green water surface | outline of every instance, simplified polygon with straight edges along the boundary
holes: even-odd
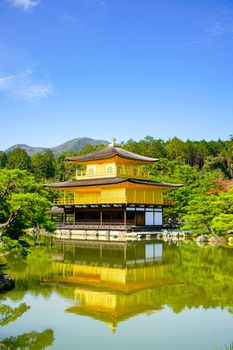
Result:
[[[127,243],[113,242],[84,242],[62,243],[46,248],[36,246],[26,260],[13,255],[1,258],[1,263],[6,263],[10,274],[17,280],[15,290],[0,295],[0,349],[15,349],[98,350],[152,349],[161,350],[209,350],[224,349],[224,345],[230,347],[233,341],[233,250],[229,248],[205,246],[200,248],[194,243],[186,244],[182,243],[169,245],[158,241],[144,241]]]

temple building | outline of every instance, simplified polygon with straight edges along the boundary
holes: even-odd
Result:
[[[143,166],[157,162],[159,159],[147,157],[127,151],[115,145],[114,142],[105,148],[86,155],[71,157],[67,158],[67,163],[76,165],[76,171],[75,178],[69,181],[45,185],[50,189],[64,192],[56,201],[52,212],[62,214],[62,221],[61,226],[73,225],[77,228],[83,228],[87,227],[95,229],[115,228],[120,229],[144,229],[148,230],[162,227],[163,223],[162,214],[164,206],[172,204],[164,198],[164,191],[177,188],[183,185],[178,184],[150,181]]]

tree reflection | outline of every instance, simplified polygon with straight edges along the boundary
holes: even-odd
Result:
[[[54,335],[53,330],[49,329],[48,329],[40,333],[35,331],[34,331],[17,336],[3,339],[0,344],[0,350],[41,350],[53,344],[54,340]]]
[[[9,263],[11,256],[6,257],[11,268],[11,273],[17,281],[15,289],[7,294],[9,300],[18,301],[29,291],[35,297],[39,295],[45,298],[55,291],[60,297],[74,301],[74,305],[65,310],[80,315],[88,316],[106,323],[115,331],[118,323],[143,313],[158,312],[167,306],[175,313],[180,313],[186,308],[199,308],[208,309],[221,308],[233,313],[233,249],[208,246],[201,248],[194,243],[187,243],[165,244],[160,241],[141,241],[132,243],[122,244],[87,243],[81,242],[69,245],[54,246],[52,251],[47,252],[41,249],[36,249],[25,261],[18,261],[14,260]],[[6,316],[9,311],[6,307],[1,310],[5,313],[0,320],[6,324],[11,320],[15,320],[14,316]],[[15,313],[23,311],[23,305]]]
[[[18,307],[14,308],[10,307],[12,306],[6,305],[4,304],[0,305],[0,326],[4,326],[11,322],[15,321],[15,320],[23,315],[26,311],[30,309],[30,306],[28,306],[24,303],[21,303]]]
[[[54,340],[54,333],[52,329],[47,329],[42,332],[38,332],[34,331],[16,336],[12,336],[1,340],[0,343],[0,350],[41,350],[53,344]],[[9,305],[1,303],[0,306],[0,326],[5,326],[12,322],[16,321],[19,318],[26,312],[30,309],[30,306],[26,305],[26,303],[22,303],[18,306],[14,308]]]

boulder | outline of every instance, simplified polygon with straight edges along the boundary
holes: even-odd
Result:
[[[0,277],[0,292],[10,290],[14,288],[15,286],[15,282],[13,278],[8,274],[2,274],[1,272]]]
[[[170,233],[170,237],[174,238],[178,238],[179,236],[179,232],[177,231],[171,231]]]
[[[209,238],[209,242],[213,245],[226,245],[227,243],[226,239],[222,237],[220,237],[216,235],[213,236]]]
[[[27,241],[23,239],[19,239],[19,242],[23,247],[28,248],[30,247],[30,245]]]
[[[208,242],[208,236],[206,235],[199,235],[196,239],[197,242]]]
[[[179,237],[185,238],[189,236],[189,231],[180,231],[179,233]]]

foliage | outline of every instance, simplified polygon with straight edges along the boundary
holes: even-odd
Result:
[[[212,221],[212,225],[213,231],[220,235],[220,234],[225,233],[232,232],[233,230],[233,214],[229,213],[228,214],[220,213],[218,216],[214,217]]]
[[[0,341],[0,350],[8,349],[13,350],[19,350],[28,349],[33,350],[33,349],[37,350],[41,350],[53,344],[54,340],[54,334],[52,329],[48,329],[40,333],[35,331],[34,331],[16,336],[12,336],[4,339]],[[6,304],[0,304],[0,326],[5,326],[10,323],[14,322],[30,309],[30,307],[24,303],[20,303],[17,307],[12,307]],[[41,270],[41,265],[39,264],[40,272]],[[25,261],[24,264],[25,267]]]
[[[6,269],[7,267],[6,263],[5,262],[1,262],[0,260],[0,273]]]
[[[233,139],[231,138],[226,141],[219,140],[206,142],[205,140],[197,141],[192,141],[190,140],[184,141],[176,137],[171,138],[167,141],[157,140],[150,136],[148,136],[138,142],[131,139],[125,143],[123,143],[123,147],[128,150],[137,153],[154,157],[165,158],[170,161],[175,160],[199,169],[201,169],[208,163],[217,159],[216,168],[220,168],[227,176],[232,176],[233,165]]]
[[[2,151],[0,151],[0,168],[5,168],[7,161],[7,157],[6,153],[5,153]]]
[[[12,336],[8,338],[3,339],[0,344],[0,350],[8,349],[13,350],[24,350],[28,349],[33,350],[41,350],[53,344],[54,340],[54,336],[53,331],[54,330],[48,329],[40,333],[35,331],[34,331],[17,336],[14,337]]]
[[[51,228],[51,221],[49,217],[46,213],[50,208],[51,204],[48,191],[44,189],[44,187],[36,182],[33,176],[26,171],[17,169],[9,170],[1,169],[0,174],[0,228],[11,234],[23,232],[26,228],[35,226],[36,227]]]
[[[50,179],[54,177],[55,175],[55,158],[52,152],[50,151],[46,151],[48,152],[40,153],[35,153],[31,158],[31,160],[32,170],[35,175],[36,179],[40,180],[41,179]]]
[[[13,322],[18,318],[20,317],[31,308],[24,303],[21,303],[18,307],[14,308],[11,307],[11,306],[3,304],[0,305],[0,326],[4,326],[11,322]]]
[[[19,254],[20,255],[25,258],[26,258],[30,251],[27,247],[23,247],[19,242],[19,240],[15,239],[11,239],[11,238],[7,236],[3,236],[2,239],[2,240],[4,243],[5,244],[1,247],[0,252],[3,252],[10,251],[13,253]]]
[[[14,149],[8,153],[7,157],[7,161],[6,165],[7,169],[12,169],[29,170],[31,167],[31,159],[28,155],[26,151],[20,148],[16,148]]]
[[[186,214],[182,217],[185,221],[183,228],[186,229],[190,229],[194,233],[212,233],[220,235],[227,233],[233,229],[233,191],[221,191],[212,194],[210,193],[200,193],[198,194],[194,193],[188,204],[186,208]]]

